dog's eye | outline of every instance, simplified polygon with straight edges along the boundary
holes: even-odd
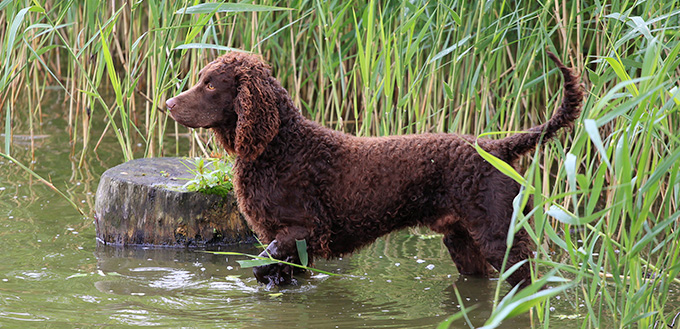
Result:
[[[209,90],[213,90],[216,88],[211,84],[213,83],[207,83],[206,88]]]

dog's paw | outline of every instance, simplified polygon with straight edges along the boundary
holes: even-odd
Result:
[[[254,267],[253,272],[258,282],[264,284],[269,289],[274,286],[291,285],[296,285],[298,281],[293,278],[293,267],[289,265],[277,263],[278,264],[272,264]]]
[[[254,267],[253,272],[258,282],[259,282],[270,288],[274,286],[289,285],[297,285],[297,280],[292,276],[295,274],[305,273],[305,269],[281,263],[271,264]],[[272,257],[276,259],[281,259],[285,262],[299,264],[300,262],[297,255],[288,256],[279,249],[279,244],[277,240],[273,240],[268,246],[269,247],[258,256],[263,257]]]

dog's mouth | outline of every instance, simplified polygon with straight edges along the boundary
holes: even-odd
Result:
[[[166,108],[162,111],[165,113],[171,118],[178,123],[186,127],[191,128],[199,128],[201,125],[197,125],[194,117],[187,117],[186,114],[181,111],[180,107],[175,99],[176,98],[171,98],[166,101]]]

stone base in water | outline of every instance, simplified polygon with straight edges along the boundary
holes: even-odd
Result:
[[[185,191],[182,187],[194,175],[188,171],[187,166],[193,169],[193,163],[179,158],[150,158],[133,160],[107,170],[101,177],[96,196],[95,207],[95,220],[97,239],[106,244],[181,247],[204,247],[256,242],[254,236],[243,217],[238,211],[235,197],[232,192],[224,196]]]

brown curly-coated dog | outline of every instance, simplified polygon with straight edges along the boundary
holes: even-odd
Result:
[[[580,113],[584,92],[579,76],[563,65],[555,55],[547,53],[561,71],[565,80],[563,101],[552,118],[546,123],[500,140],[478,139],[472,136],[446,133],[362,138],[325,128],[305,118],[293,104],[287,92],[272,75],[270,68],[259,56],[232,51],[220,57],[201,70],[198,83],[190,89],[167,101],[168,114],[183,126],[211,128],[226,150],[236,155],[234,167],[234,183],[240,209],[259,238],[269,244],[263,256],[268,253],[277,259],[299,263],[295,240],[306,239],[309,256],[336,257],[350,253],[392,231],[411,226],[425,226],[444,235],[443,241],[460,273],[484,276],[489,275],[489,264],[500,270],[506,250],[506,239],[513,209],[512,202],[521,186],[485,161],[471,145],[476,142],[488,152],[514,166],[520,156],[534,149],[539,142],[553,138],[560,128],[571,126]],[[254,273],[258,281],[270,286],[293,282],[293,269],[290,265],[274,264],[255,268]],[[525,230],[518,230],[509,254],[507,268],[531,257],[531,242]],[[509,284],[527,286],[531,280],[529,262],[524,262],[507,280]]]

